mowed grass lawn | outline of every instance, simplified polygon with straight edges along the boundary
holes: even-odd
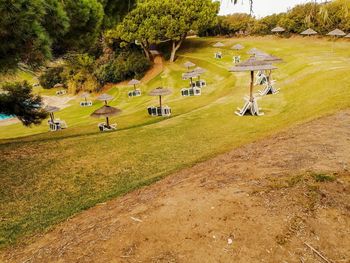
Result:
[[[29,129],[17,124],[6,127],[0,127],[0,144],[0,209],[1,213],[0,228],[0,246],[5,247],[45,230],[78,212],[139,187],[153,182],[177,170],[196,163],[244,144],[306,121],[350,107],[350,42],[337,41],[332,52],[332,42],[324,39],[302,38],[281,39],[272,37],[259,38],[229,39],[196,39],[187,41],[176,64],[166,64],[164,72],[142,87],[145,95],[155,87],[162,85],[172,88],[175,93],[165,98],[165,104],[172,106],[173,114],[171,118],[152,118],[147,115],[146,106],[157,104],[157,98],[147,96],[131,99],[127,98],[128,87],[113,88],[107,92],[115,96],[111,104],[124,110],[121,115],[111,119],[119,125],[119,131],[100,134],[97,129],[98,120],[88,117],[91,112],[103,104],[98,102],[91,108],[81,109],[78,104],[79,98],[73,100],[71,106],[59,112],[56,116],[67,121],[69,129],[55,133],[46,132],[48,128],[45,124]],[[281,89],[279,94],[265,97],[259,101],[265,115],[264,117],[239,117],[234,115],[234,109],[243,106],[243,96],[248,93],[249,73],[229,73],[227,69],[232,65],[232,55],[238,54],[247,59],[246,50],[255,47],[284,59],[273,76],[277,81],[277,87]],[[188,84],[180,78],[185,70],[182,65],[187,59],[208,70],[202,77],[208,81],[208,87],[203,89],[203,96],[194,98],[182,98],[179,90]],[[223,50],[224,60],[215,60],[213,55],[216,49],[210,46],[219,40],[228,45]],[[240,52],[235,52],[229,49],[235,43],[242,43],[246,48]]]

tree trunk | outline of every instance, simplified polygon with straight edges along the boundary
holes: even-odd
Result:
[[[149,48],[148,46],[142,43],[141,42],[141,46],[147,59],[150,61],[152,61],[152,58],[150,53]]]
[[[174,62],[176,57],[176,53],[177,51],[181,46],[183,42],[187,35],[188,34],[186,34],[182,36],[178,43],[174,40],[172,42],[172,48],[171,53],[170,62]]]

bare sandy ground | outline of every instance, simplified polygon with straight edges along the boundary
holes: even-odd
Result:
[[[164,58],[161,56],[156,56],[154,59],[154,63],[152,67],[145,75],[142,79],[141,81],[146,84],[151,80],[155,78],[158,75],[164,70]]]
[[[159,182],[88,210],[60,224],[52,231],[42,236],[35,237],[26,245],[6,251],[2,258],[6,262],[114,262],[130,263],[135,262],[240,262],[244,263],[263,262],[350,262],[350,111],[344,111],[335,115],[313,121],[272,137],[253,143],[176,173]],[[318,182],[313,178],[318,175],[333,176],[334,181]],[[315,249],[316,254],[306,244]]]

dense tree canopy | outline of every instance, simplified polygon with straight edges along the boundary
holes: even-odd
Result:
[[[45,59],[50,57],[51,55],[50,49],[52,41],[43,24],[43,19],[46,13],[46,10],[42,0],[33,0],[29,1],[25,0],[0,0],[0,70],[4,70],[9,67],[13,67],[20,61],[33,65],[38,65]]]
[[[151,44],[155,44],[166,41],[171,41],[171,56],[170,60],[174,61],[176,52],[179,48],[190,30],[201,30],[211,26],[215,23],[217,14],[219,10],[219,3],[208,0],[184,0],[180,1],[160,0],[140,0],[136,7],[126,16],[121,24],[114,30],[109,33],[109,36],[113,38],[119,38],[129,43],[136,42],[140,43],[147,57],[150,58],[149,51]]]
[[[17,83],[11,84],[9,83],[2,86],[2,90],[0,94],[0,112],[5,114],[14,115],[26,126],[29,126],[33,124],[37,125],[41,123],[41,121],[47,117],[47,113],[41,108],[42,100],[40,96],[33,95],[31,86],[26,82],[22,83]]]
[[[298,34],[310,27],[322,34],[325,34],[336,28],[342,29],[344,31],[350,31],[350,0],[334,0],[334,1],[323,3],[310,2],[296,6],[285,13],[275,14],[258,19],[251,16],[251,19],[247,19],[244,15],[237,14],[221,17],[218,18],[218,23],[207,31],[202,33],[202,35],[213,34],[224,34],[231,35],[243,31],[249,34],[270,34],[273,27],[280,26],[286,29],[286,33],[293,34]]]
[[[34,67],[40,65],[46,60],[56,55],[60,55],[70,51],[86,52],[95,47],[98,37],[102,34],[103,30],[116,25],[129,10],[134,6],[135,0],[29,0],[0,0],[0,71],[5,71],[9,69],[15,68],[18,62],[22,62]]]

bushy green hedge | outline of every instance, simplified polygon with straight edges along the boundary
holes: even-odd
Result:
[[[67,80],[65,78],[63,73],[64,69],[63,67],[51,67],[53,68],[49,68],[44,71],[39,78],[40,85],[44,88],[47,89],[53,88],[56,84],[60,83],[61,84],[65,84]]]
[[[310,27],[317,31],[319,33],[324,35],[336,28],[338,28],[346,32],[350,31],[350,0],[335,0],[327,3],[315,3],[311,2],[298,5],[284,13],[275,14],[258,19],[257,19],[246,14],[235,14],[219,17],[216,26],[199,33],[202,36],[225,35],[233,35],[239,33],[262,35],[271,34],[271,29],[277,26],[280,26],[286,29],[285,35],[298,34]]]
[[[139,79],[143,77],[146,71],[150,68],[151,64],[149,60],[143,56],[140,52],[132,51],[124,52],[120,54],[115,58],[104,64],[100,66],[95,70],[95,74],[98,80],[102,83],[106,83],[110,82],[115,83],[125,80],[135,78]]]

